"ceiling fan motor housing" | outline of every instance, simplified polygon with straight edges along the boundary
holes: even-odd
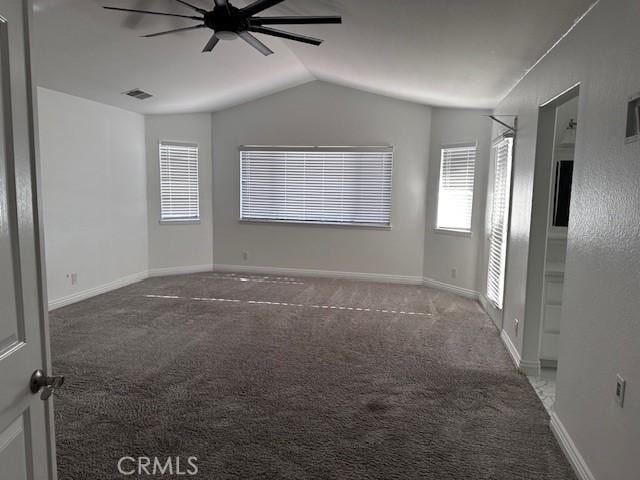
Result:
[[[229,5],[226,7],[216,7],[215,9],[204,14],[204,22],[207,27],[214,30],[216,32],[233,32],[237,33],[248,29],[249,23],[246,18],[238,8]]]

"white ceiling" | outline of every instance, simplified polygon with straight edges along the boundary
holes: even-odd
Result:
[[[277,54],[265,58],[240,40],[220,43],[211,55],[199,53],[211,34],[206,30],[153,38],[139,38],[143,34],[191,25],[191,20],[105,11],[100,5],[147,9],[190,15],[190,11],[173,0],[35,0],[34,54],[37,83],[42,86],[142,113],[170,113],[214,111],[316,79],[324,80],[393,97],[439,106],[489,108],[495,106],[536,60],[552,45],[595,0],[290,0],[261,14],[312,15],[338,14],[343,16],[343,25],[293,26],[287,29],[326,39],[321,47],[313,47],[271,37],[261,37]],[[134,88],[140,88],[154,94],[154,98],[142,102],[120,94]],[[231,0],[238,8],[252,2],[248,0]],[[197,5],[208,7],[210,0],[192,0]]]

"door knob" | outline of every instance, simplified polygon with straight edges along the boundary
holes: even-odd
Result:
[[[58,389],[63,385],[65,378],[64,376],[47,376],[40,368],[32,374],[30,381],[30,389],[33,394],[37,393],[43,388],[40,398],[46,400]]]

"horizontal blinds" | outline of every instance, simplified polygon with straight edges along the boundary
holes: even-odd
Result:
[[[162,142],[160,146],[161,217],[162,220],[199,220],[198,154],[198,149],[197,145],[170,143]]]
[[[510,197],[513,138],[504,138],[495,143],[493,147],[494,169],[493,201],[491,214],[488,269],[487,288],[487,297],[499,310],[503,308],[507,247],[508,225]]]
[[[437,228],[443,229],[470,232],[471,228],[475,174],[476,151],[476,144],[468,144],[441,148],[441,157],[437,220]]]
[[[249,149],[241,151],[241,219],[246,220],[382,226],[390,226],[393,153],[391,149],[336,149],[326,150],[298,149]]]

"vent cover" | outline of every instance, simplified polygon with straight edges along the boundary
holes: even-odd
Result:
[[[126,95],[135,98],[139,100],[144,100],[152,97],[153,95],[150,94],[140,89],[134,89],[123,93]]]

